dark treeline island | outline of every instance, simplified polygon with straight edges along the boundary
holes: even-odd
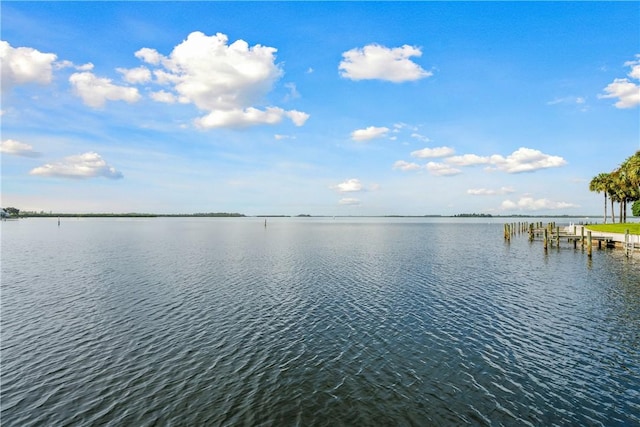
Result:
[[[238,213],[217,212],[185,214],[167,214],[145,213],[68,213],[45,212],[21,211],[18,209],[9,207],[4,210],[12,217],[28,218],[31,217],[87,217],[113,217],[117,218],[121,217],[142,218],[167,217],[245,217],[246,215]]]

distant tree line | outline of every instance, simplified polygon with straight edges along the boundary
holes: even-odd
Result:
[[[134,217],[141,217],[145,218],[154,217],[245,217],[245,214],[235,213],[217,212],[186,214],[161,214],[139,213],[56,213],[52,211],[48,212],[42,211],[38,212],[32,211],[21,211],[18,209],[13,207],[3,208],[6,213],[13,217]]]
[[[598,193],[604,193],[604,222],[607,223],[607,198],[609,198],[611,205],[611,219],[612,223],[616,223],[615,216],[614,204],[619,202],[619,223],[626,222],[627,204],[633,201],[632,210],[633,216],[640,216],[640,150],[628,158],[616,169],[608,173],[600,173],[591,180],[589,186],[589,190]]]
[[[4,208],[4,210],[8,215],[13,216],[19,216],[20,210],[14,207],[6,207],[8,208]]]
[[[453,215],[453,217],[491,217],[493,216],[491,214],[479,213],[463,213],[459,214]]]

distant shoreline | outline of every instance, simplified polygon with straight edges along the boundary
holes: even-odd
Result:
[[[508,215],[468,214],[442,215],[435,214],[429,215],[311,215],[307,214],[291,215],[270,214],[248,215],[237,213],[226,213],[222,212],[210,213],[180,214],[134,213],[54,213],[20,212],[17,218],[127,218],[168,218],[172,217],[185,218],[469,218],[480,219],[484,218],[488,219],[493,218],[562,218],[573,219],[573,218],[598,220],[602,215],[524,215],[520,214]]]

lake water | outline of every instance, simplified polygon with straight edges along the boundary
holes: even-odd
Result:
[[[496,425],[640,425],[640,254],[629,260],[618,250],[594,250],[593,259],[567,245],[544,252],[541,241],[530,243],[524,235],[505,243],[502,220],[471,219],[295,218],[269,219],[267,228],[261,218],[222,219],[212,218],[94,219],[63,218],[58,228],[57,219],[26,219],[2,223],[1,330],[1,426],[206,426],[229,425],[265,426]]]

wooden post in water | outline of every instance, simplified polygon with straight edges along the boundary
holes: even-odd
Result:
[[[529,225],[529,240],[532,241],[534,240],[534,224],[532,223],[530,224]]]
[[[630,234],[629,236],[630,231],[631,230],[627,229],[625,231],[625,244],[624,242],[625,248],[625,253],[626,257],[629,257],[633,249],[629,250],[629,248]]]
[[[543,246],[545,251],[547,250],[548,246],[548,229],[546,228],[544,229],[544,233]]]
[[[585,244],[585,239],[584,232],[585,230],[584,225],[581,229],[581,246],[582,250],[584,250]]]
[[[560,228],[556,226],[556,243],[559,249],[560,243]]]
[[[587,254],[590,259],[592,256],[592,235],[591,231],[587,231]]]

